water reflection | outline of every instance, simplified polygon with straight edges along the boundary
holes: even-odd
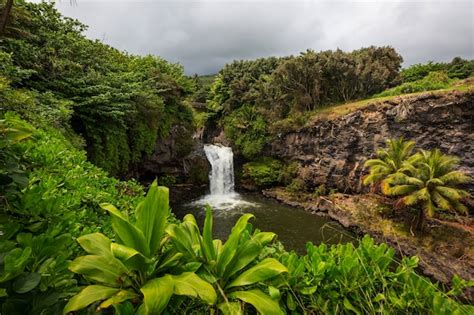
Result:
[[[315,244],[325,243],[332,244],[351,242],[353,239],[353,235],[336,222],[328,218],[315,215],[308,213],[301,209],[290,207],[269,199],[257,195],[239,194],[238,201],[233,206],[214,210],[214,238],[225,240],[230,232],[233,226],[240,216],[245,213],[252,213],[257,217],[251,221],[254,226],[264,231],[270,231],[274,232],[278,235],[278,239],[284,244],[287,250],[295,250],[301,253],[305,251],[305,245],[309,240]],[[188,213],[194,214],[201,228],[205,217],[205,213],[203,205],[203,198],[196,201],[176,206],[173,211],[178,218],[182,218]]]

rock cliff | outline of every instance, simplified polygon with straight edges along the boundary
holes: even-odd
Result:
[[[414,96],[399,97],[388,101],[372,103],[351,113],[331,119],[319,117],[300,130],[281,135],[269,145],[267,155],[298,162],[300,166],[299,175],[309,187],[316,187],[322,184],[346,193],[359,193],[368,189],[362,185],[362,179],[365,174],[363,167],[364,161],[375,156],[376,149],[384,146],[386,139],[400,136],[417,141],[417,148],[424,149],[440,148],[443,152],[461,157],[461,168],[474,178],[474,92],[453,92],[441,94],[430,93]],[[467,187],[472,193],[474,185]]]

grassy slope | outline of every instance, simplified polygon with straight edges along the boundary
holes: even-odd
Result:
[[[316,116],[323,116],[328,119],[336,118],[366,107],[373,104],[377,105],[379,103],[400,97],[409,97],[423,94],[427,93],[440,94],[446,93],[454,91],[474,91],[474,78],[470,78],[460,82],[448,88],[439,90],[418,92],[414,93],[374,98],[367,99],[354,102],[345,103],[343,104],[330,106],[318,109],[311,113],[310,117],[313,118]]]

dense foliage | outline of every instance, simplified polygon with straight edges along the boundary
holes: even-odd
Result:
[[[216,293],[211,285],[199,277],[193,272],[195,268],[181,259],[181,256],[172,247],[166,246],[165,229],[170,215],[169,211],[168,190],[164,187],[158,187],[155,181],[151,186],[145,200],[136,207],[135,214],[135,224],[131,222],[125,213],[121,212],[111,204],[101,204],[112,216],[112,225],[117,241],[114,242],[101,233],[95,233],[82,236],[77,240],[88,255],[76,258],[69,266],[70,270],[84,276],[92,284],[87,286],[71,299],[65,307],[64,312],[68,313],[82,309],[97,301],[103,301],[95,310],[101,310],[113,306],[117,313],[135,314],[133,305],[127,301],[143,300],[138,307],[137,314],[161,314],[167,307],[172,295],[184,295],[192,297],[197,297],[207,303],[212,304],[216,302]]]
[[[400,83],[399,70],[403,59],[392,47],[369,47],[349,52],[339,50],[317,52],[309,50],[297,56],[281,58],[270,57],[249,61],[236,61],[225,66],[219,73],[210,89],[208,107],[212,119],[216,119],[224,129],[226,135],[246,158],[254,158],[259,155],[273,130],[282,128],[271,128],[275,124],[280,124],[291,116],[314,110],[326,105],[369,96],[394,86]]]
[[[16,1],[10,19],[10,32],[0,42],[1,77],[0,82],[4,83],[8,79],[14,88],[30,89],[22,100],[15,97],[15,104],[2,105],[2,110],[15,110],[24,117],[37,110],[36,105],[51,107],[63,114],[58,117],[57,125],[66,126],[70,123],[75,131],[85,139],[89,159],[112,174],[123,174],[144,156],[152,153],[156,140],[168,136],[172,125],[179,124],[192,128],[192,112],[181,100],[194,90],[194,84],[184,76],[182,67],[152,56],[140,57],[128,55],[100,42],[87,39],[82,33],[87,28],[78,21],[61,16],[52,3],[43,2],[38,4]],[[22,103],[23,111],[17,111],[16,103]]]
[[[407,68],[402,70],[400,73],[404,83],[408,82],[412,82],[420,80],[427,76],[431,72],[435,72],[442,71],[446,72],[449,78],[465,79],[466,78],[474,75],[474,60],[465,60],[459,57],[455,57],[450,63],[436,63],[431,61],[425,64],[415,64]]]
[[[1,273],[0,278],[2,314],[42,314],[60,313],[66,299],[76,293],[78,282],[68,270],[69,262],[79,251],[74,239],[85,233],[100,232],[111,235],[111,228],[107,215],[99,206],[104,202],[112,202],[127,210],[141,200],[142,188],[133,182],[124,182],[108,177],[106,173],[86,161],[85,152],[75,149],[61,133],[54,129],[36,130],[30,125],[11,114],[7,114],[1,122],[2,163],[0,188],[1,194],[0,206],[2,210],[0,217],[0,258]],[[13,136],[8,136],[13,131]]]
[[[283,164],[278,160],[266,157],[247,163],[243,165],[243,175],[242,173],[243,180],[249,180],[253,183],[260,188],[268,187],[276,184],[280,182],[283,172]]]
[[[132,182],[121,182],[107,177],[105,173],[86,161],[85,154],[72,146],[59,131],[35,129],[14,115],[8,114],[0,123],[2,138],[2,158],[11,157],[17,162],[2,166],[2,213],[0,244],[0,279],[2,314],[52,314],[87,308],[106,312],[110,306],[118,314],[153,314],[165,309],[173,313],[200,313],[218,309],[223,313],[249,312],[255,307],[260,313],[303,312],[334,313],[368,312],[415,313],[434,312],[438,314],[461,313],[462,306],[447,296],[428,280],[415,274],[416,259],[404,259],[399,267],[393,261],[393,251],[385,245],[375,245],[368,237],[355,247],[351,244],[332,247],[308,245],[308,255],[302,256],[285,252],[272,233],[254,231],[250,223],[251,215],[245,215],[238,221],[226,242],[212,239],[212,213],[208,208],[202,235],[193,216],[187,216],[181,223],[172,218],[167,205],[167,189],[152,185],[145,200],[141,188]],[[446,293],[453,294],[469,284],[455,277],[453,290]],[[87,253],[78,247],[76,240]]]
[[[378,158],[367,160],[364,165],[370,169],[369,173],[364,179],[364,184],[375,186],[380,185],[382,193],[389,196],[400,196],[396,203],[396,207],[405,206],[418,207],[419,214],[417,228],[422,229],[425,216],[433,217],[436,211],[450,211],[456,213],[468,214],[468,208],[462,203],[470,194],[457,186],[470,182],[471,178],[461,171],[457,170],[459,159],[455,157],[444,154],[437,149],[430,151],[421,150],[413,155],[412,153],[415,143],[411,141],[406,141],[402,138],[387,140],[386,149],[380,149],[377,153]]]
[[[439,71],[435,72],[431,72],[427,75],[421,79],[414,81],[406,82],[400,85],[390,89],[388,89],[378,94],[374,95],[374,97],[396,96],[397,95],[411,93],[427,91],[436,90],[447,88],[453,85],[453,83],[457,82],[457,79],[451,79],[445,71]]]
[[[273,233],[256,230],[249,222],[254,217],[247,213],[239,219],[225,242],[213,238],[212,210],[208,208],[202,234],[193,216],[187,215],[181,223],[170,212],[167,188],[152,184],[144,198],[142,186],[133,181],[120,181],[107,175],[124,173],[144,155],[150,153],[157,139],[164,137],[176,126],[184,136],[175,143],[184,152],[189,145],[192,112],[182,100],[196,85],[183,75],[182,68],[155,57],[138,57],[125,54],[99,42],[86,39],[81,33],[86,27],[77,21],[62,17],[50,3],[33,4],[18,0],[13,7],[0,47],[0,299],[2,314],[34,314],[95,313],[110,314],[211,313],[238,314],[259,312],[265,314],[300,313],[419,313],[456,314],[473,312],[472,307],[459,303],[455,298],[462,288],[473,285],[454,276],[452,290],[446,291],[415,273],[417,258],[406,258],[399,264],[394,261],[394,252],[385,245],[376,245],[368,236],[356,244],[348,244],[331,247],[308,245],[304,256],[286,252]],[[211,89],[213,116],[233,123],[226,132],[235,135],[241,146],[263,145],[270,117],[280,117],[282,112],[269,106],[267,95],[275,95],[268,85],[274,72],[299,57],[262,59],[256,62],[237,62],[235,67],[242,70],[242,80],[235,81],[232,67],[222,72]],[[350,53],[306,53],[319,60],[325,54],[347,60],[349,71],[352,60],[360,60],[365,67],[357,73],[371,86],[358,86],[357,93],[372,93],[372,86],[378,90],[397,81],[397,55],[389,48],[369,48]],[[459,181],[444,159],[433,154],[414,159],[428,165],[432,169],[407,170],[406,177],[413,177],[436,190]],[[285,168],[277,161],[261,159],[262,165],[249,165],[249,176],[263,185],[276,181],[294,184],[297,167],[291,164]],[[259,150],[247,148],[247,156],[256,156]],[[282,168],[277,178],[268,170]],[[175,178],[163,176],[162,182],[172,183]],[[247,119],[249,125],[239,126],[239,118]],[[431,171],[440,178],[425,180]],[[391,189],[399,183],[389,182]],[[335,99],[344,95],[335,93]]]

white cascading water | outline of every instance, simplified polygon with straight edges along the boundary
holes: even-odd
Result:
[[[234,192],[234,179],[233,156],[232,148],[217,144],[206,144],[204,147],[205,154],[211,166],[211,170],[209,175],[210,189],[210,194],[205,196],[196,202],[198,204],[208,204],[215,209],[228,209],[233,208],[239,205],[249,205],[251,204],[241,199],[238,193]]]
[[[211,171],[209,175],[210,189],[211,195],[228,195],[234,193],[234,180],[233,157],[232,149],[228,147],[210,144],[208,144],[203,147],[208,160],[211,165]]]

